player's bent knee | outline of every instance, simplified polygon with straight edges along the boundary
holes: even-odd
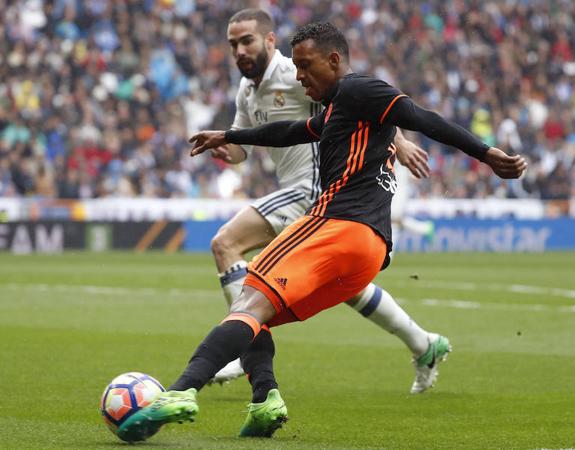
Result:
[[[244,290],[240,296],[232,303],[230,310],[231,313],[236,312],[243,312],[251,315],[260,321],[261,324],[266,323],[272,319],[276,314],[275,308],[265,295],[256,289],[248,286],[244,286]]]
[[[225,225],[221,227],[211,241],[211,249],[213,254],[217,256],[226,254],[232,251],[234,244],[233,240]]]

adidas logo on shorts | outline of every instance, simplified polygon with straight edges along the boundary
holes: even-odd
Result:
[[[285,278],[280,278],[276,277],[275,279],[274,277],[274,281],[278,284],[283,288],[285,289],[288,280]]]

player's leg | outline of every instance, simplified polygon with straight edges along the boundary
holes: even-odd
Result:
[[[413,360],[416,373],[416,377],[411,389],[411,393],[420,393],[433,385],[438,375],[437,365],[446,358],[447,354],[451,349],[448,339],[435,333],[431,333],[423,329],[399,306],[388,292],[371,282],[364,290],[346,302],[350,306],[375,324],[401,339],[410,350],[413,355]]]
[[[268,221],[252,206],[248,206],[239,211],[231,220],[221,227],[211,243],[211,247],[219,274],[220,284],[229,307],[240,296],[247,273],[247,261],[243,258],[247,252],[255,249],[265,247],[276,235],[274,230]],[[228,364],[217,373],[211,382],[224,383],[244,375],[244,371],[238,358]]]
[[[182,374],[170,387],[167,392],[163,393],[148,406],[136,412],[123,424],[119,433],[130,441],[142,441],[154,433],[164,424],[188,420],[193,421],[199,409],[196,400],[196,393],[226,364],[246,352],[260,331],[262,324],[272,319],[276,313],[276,308],[261,292],[247,286],[240,297],[232,306],[232,310],[228,316],[210,332],[196,350]]]
[[[185,370],[168,391],[150,405],[135,414],[128,431],[133,434],[143,433],[152,424],[156,426],[173,421],[174,416],[181,420],[183,409],[185,417],[194,418],[188,403],[195,405],[195,394],[228,362],[243,355],[251,376],[258,382],[253,384],[255,400],[259,400],[266,393],[266,400],[250,404],[247,418],[241,431],[241,436],[270,436],[287,418],[287,409],[277,390],[271,362],[275,351],[270,333],[266,332],[257,340],[262,324],[270,322],[279,312],[282,324],[296,318],[290,310],[290,302],[281,298],[270,284],[271,279],[264,279],[264,274],[256,272],[247,276],[242,293],[232,304],[230,313],[219,326],[215,327],[198,347]],[[253,264],[260,268],[274,267],[281,272],[284,268],[287,276],[307,280],[309,274],[315,274],[311,263],[327,266],[308,255],[305,248],[298,252],[297,245],[313,234],[327,220],[314,218],[306,218],[294,223],[283,232],[254,259]],[[292,302],[297,302],[300,296],[313,292],[319,280],[312,279],[302,286],[292,283],[289,290]],[[295,263],[290,263],[289,254],[295,254]],[[333,279],[333,270],[322,267]],[[282,280],[275,277],[274,281],[282,284]]]
[[[220,275],[220,282],[229,306],[237,298],[241,292],[247,271],[247,264],[244,258],[245,253],[251,250],[264,247],[272,241],[288,224],[293,222],[302,216],[309,205],[309,189],[306,182],[298,186],[279,190],[257,200],[248,207],[239,212],[235,217],[222,227],[212,241],[212,249]],[[231,362],[218,372],[210,382],[224,384],[245,374],[239,359]]]
[[[287,408],[279,392],[273,369],[273,358],[275,354],[275,346],[268,326],[264,325],[259,333],[241,357],[241,364],[247,374],[252,387],[252,400],[248,407],[248,413],[240,432],[241,437],[269,437],[288,420],[287,413]]]
[[[270,301],[260,292],[246,285],[241,295],[232,305],[229,315],[217,326],[211,332],[198,347],[180,378],[169,389],[181,391],[193,388],[200,390],[214,374],[229,362],[243,354],[260,331],[262,324],[267,322],[276,315],[276,310]]]
[[[259,403],[264,401],[269,391],[278,387],[273,370],[273,358],[275,354],[275,346],[268,326],[264,325],[259,333],[253,341],[247,351],[240,357],[243,368],[244,367],[252,388],[252,403]]]
[[[291,304],[297,302],[313,293],[318,285],[324,283],[325,276],[316,268],[321,267],[333,277],[333,273],[326,268],[321,259],[310,256],[306,244],[327,220],[307,217],[298,220],[280,233],[278,237],[259,254],[255,257],[250,265],[250,272],[245,280],[244,289],[253,289],[264,294],[273,305],[278,313],[272,322],[276,325],[299,320],[291,310]],[[248,408],[248,414],[240,432],[240,436],[270,437],[287,419],[287,408],[279,393],[273,370],[273,359],[275,348],[269,329],[265,326],[241,357],[241,362],[249,377],[253,393],[252,401]],[[231,309],[245,310],[234,302]],[[288,279],[301,281],[292,282],[288,285]],[[283,277],[274,276],[281,272]]]
[[[197,412],[196,394],[224,365],[249,351],[251,346],[260,332],[262,324],[267,323],[279,312],[281,316],[289,312],[289,304],[273,293],[272,288],[265,282],[258,283],[258,277],[250,274],[247,278],[240,297],[233,302],[230,313],[221,324],[214,328],[197,348],[185,370],[168,391],[156,399],[148,406],[135,413],[123,426],[122,435],[134,438],[130,440],[143,440],[164,424],[176,421],[192,420]],[[253,436],[270,436],[287,417],[287,410],[276,389],[272,389],[267,392],[266,402],[253,404],[248,413],[248,418],[242,429],[242,435]],[[293,250],[294,239],[301,242],[301,238],[310,236],[317,227],[317,218],[298,221],[290,226],[255,258],[254,263],[262,263],[267,267],[270,262],[275,266],[284,254],[286,246]],[[266,370],[266,354],[273,358],[272,348],[268,345],[260,362],[248,363],[254,372]],[[297,263],[296,269],[304,274],[313,273],[309,269]],[[264,391],[273,386],[268,376],[266,389],[263,385],[257,391]],[[297,301],[299,293],[297,287],[289,290]],[[315,289],[312,283],[304,286],[309,290]],[[255,378],[262,379],[261,375],[251,373]]]
[[[219,274],[220,282],[229,307],[240,294],[247,271],[247,263],[244,258],[246,253],[251,250],[264,247],[273,240],[276,234],[269,222],[252,207],[248,206],[239,211],[233,218],[220,228],[218,232],[212,240],[211,247]]]
[[[429,344],[428,339],[429,333],[423,329],[398,305],[390,294],[385,290],[371,282],[364,290],[346,302],[346,303],[375,324],[401,339],[414,355],[422,355],[427,349]]]
[[[304,320],[327,308],[335,305],[358,292],[379,271],[385,252],[385,243],[367,226],[347,221],[328,220],[309,216],[301,219],[289,227],[253,260],[245,284],[263,292],[279,312],[269,324],[275,326],[295,320]],[[248,416],[240,434],[244,436],[269,436],[281,423],[281,419],[287,419],[287,410],[277,390],[273,374],[272,361],[274,349],[270,334],[263,329],[242,357],[243,364],[249,374],[254,396],[249,408]]]

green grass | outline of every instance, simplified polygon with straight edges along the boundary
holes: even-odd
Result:
[[[429,392],[415,397],[408,394],[413,375],[409,353],[400,341],[367,322],[343,304],[304,323],[275,328],[277,377],[291,420],[271,441],[236,438],[251,394],[245,379],[226,386],[206,388],[199,396],[201,410],[197,423],[169,426],[144,444],[144,448],[270,449],[371,448],[412,449],[575,448],[575,255],[571,253],[500,255],[496,254],[398,255],[391,267],[377,278],[423,327],[449,335],[455,350],[443,367],[438,385]],[[130,370],[152,374],[167,386],[177,377],[198,343],[226,312],[210,255],[114,254],[66,254],[59,256],[15,256],[0,253],[0,448],[128,448],[106,429],[99,415],[98,403],[102,390],[114,376]]]

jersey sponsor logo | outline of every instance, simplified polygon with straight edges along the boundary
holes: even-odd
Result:
[[[287,283],[287,278],[274,277],[274,281],[279,285],[285,290]]]
[[[380,167],[380,175],[376,177],[379,185],[385,190],[395,195],[397,188],[397,182],[394,177],[392,173],[386,170],[386,165],[382,164]]]
[[[268,114],[266,111],[262,111],[258,109],[254,113],[255,118],[258,124],[263,124],[268,122]]]
[[[285,96],[284,95],[282,91],[276,91],[274,94],[275,98],[274,96],[273,104],[275,107],[280,108],[284,106],[286,102]]]

